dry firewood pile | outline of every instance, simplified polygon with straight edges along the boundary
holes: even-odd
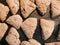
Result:
[[[60,0],[0,0],[0,45],[60,45]]]

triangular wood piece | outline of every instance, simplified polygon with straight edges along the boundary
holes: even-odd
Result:
[[[29,18],[27,19],[23,22],[21,27],[28,38],[32,38],[34,33],[35,33],[35,32],[37,25],[37,18]]]
[[[56,16],[60,15],[60,0],[51,0],[51,5],[52,17],[56,17]]]
[[[20,38],[19,34],[15,28],[11,27],[11,28],[6,38],[7,43],[10,45],[19,45],[20,43],[19,36]]]
[[[55,24],[55,22],[50,20],[42,19],[40,19],[40,23],[42,30],[42,38],[45,40],[47,40],[52,34],[54,30]]]
[[[39,11],[40,12],[41,12],[43,16],[47,11],[50,4],[50,0],[36,0],[36,4]]]
[[[20,15],[12,15],[14,16],[10,16],[6,21],[7,23],[13,26],[17,29],[19,29],[22,24],[22,20],[23,21]]]
[[[60,32],[59,30],[58,37],[57,39],[60,40]]]
[[[39,42],[34,39],[30,39],[29,41],[31,45],[41,45]]]
[[[1,21],[5,21],[6,18],[9,11],[9,10],[8,6],[6,6],[1,3],[0,4],[0,19]]]
[[[0,41],[2,39],[4,35],[8,28],[8,26],[4,23],[0,23]]]
[[[36,9],[36,5],[32,2],[29,0],[20,0],[21,12],[23,17],[26,18]]]
[[[19,0],[6,0],[7,3],[11,10],[12,14],[16,14],[18,12],[19,8]]]
[[[20,44],[23,45],[31,45],[28,41],[24,41]]]

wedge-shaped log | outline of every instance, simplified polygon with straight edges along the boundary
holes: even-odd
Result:
[[[32,2],[29,0],[20,0],[21,12],[23,17],[26,18],[36,9],[36,5]]]
[[[23,22],[21,27],[28,38],[33,38],[33,36],[35,32],[37,25],[37,18],[29,18],[27,19]]]
[[[40,19],[40,25],[42,29],[42,38],[45,40],[47,40],[52,34],[54,30],[55,24],[55,22],[50,20],[42,19]]]

